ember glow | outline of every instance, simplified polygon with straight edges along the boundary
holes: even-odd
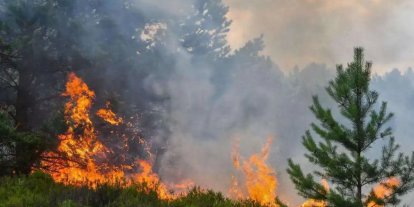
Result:
[[[66,85],[66,90],[62,95],[68,98],[68,102],[65,105],[64,115],[68,126],[66,133],[59,135],[60,142],[56,152],[49,152],[43,155],[44,159],[42,163],[43,170],[50,174],[56,182],[80,186],[88,186],[94,188],[99,184],[110,183],[118,183],[128,186],[135,183],[145,183],[148,189],[156,191],[158,195],[161,199],[172,199],[177,196],[171,192],[175,189],[168,189],[166,185],[162,183],[157,174],[152,171],[152,162],[145,160],[138,160],[134,163],[128,165],[124,164],[117,165],[111,162],[106,158],[113,152],[99,140],[91,116],[91,110],[95,96],[95,93],[78,77],[74,73],[70,73]],[[96,114],[105,121],[111,125],[117,125],[122,124],[123,120],[110,110],[108,102],[105,109],[99,109]],[[178,184],[178,189],[189,188],[190,182],[186,181],[188,185],[182,184]],[[147,145],[144,150],[148,150]]]
[[[238,146],[234,147],[233,152],[233,164],[236,170],[242,174],[242,179],[238,180],[236,176],[232,176],[232,183],[229,192],[230,196],[236,198],[249,198],[258,202],[264,205],[277,206],[275,202],[277,186],[277,180],[275,171],[269,166],[266,162],[268,158],[270,147],[272,140],[269,138],[265,145],[260,153],[251,156],[245,160],[241,160]]]

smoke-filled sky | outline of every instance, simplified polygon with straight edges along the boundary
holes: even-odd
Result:
[[[371,59],[376,65],[375,72],[383,73],[394,68],[405,69],[413,66],[414,54],[414,28],[412,24],[414,20],[414,1],[407,0],[283,0],[225,0],[230,10],[228,16],[233,22],[228,38],[231,45],[236,48],[243,45],[245,41],[263,33],[266,45],[265,54],[270,55],[277,64],[285,71],[292,69],[295,65],[302,67],[311,62],[326,63],[330,65],[346,62],[351,56],[349,52],[355,46],[363,46],[370,55]]]

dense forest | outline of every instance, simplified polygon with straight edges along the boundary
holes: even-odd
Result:
[[[249,41],[241,48],[231,48],[227,39],[232,21],[227,16],[229,9],[221,0],[175,0],[166,2],[142,0],[0,0],[0,206],[296,206],[387,206],[414,202],[410,196],[414,187],[413,129],[414,73],[410,68],[403,72],[397,69],[385,74],[375,74],[375,63],[366,62],[369,58],[369,52],[359,48],[349,52],[349,63],[336,67],[314,63],[285,72],[269,57],[262,54],[265,47],[263,35]],[[375,189],[386,191],[381,196]]]

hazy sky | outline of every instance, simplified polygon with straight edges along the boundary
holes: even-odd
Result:
[[[382,73],[393,68],[405,69],[414,65],[414,1],[410,0],[224,0],[230,8],[229,17],[233,22],[228,39],[233,48],[240,47],[248,40],[263,34],[266,45],[265,54],[270,55],[277,64],[285,71],[292,69],[295,65],[302,67],[310,62],[325,63],[332,65],[349,62],[352,58],[352,47],[357,46],[363,46],[366,50],[367,59],[374,61],[374,71]]]

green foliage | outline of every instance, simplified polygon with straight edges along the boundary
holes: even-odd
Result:
[[[122,188],[118,185],[103,184],[94,189],[83,187],[66,186],[61,184],[55,183],[50,176],[41,172],[35,172],[29,176],[23,177],[6,177],[0,178],[0,207],[22,207],[29,206],[40,207],[47,206],[70,207],[93,207],[97,206],[118,207],[213,207],[263,207],[258,203],[251,200],[242,200],[236,201],[228,199],[221,194],[210,190],[203,190],[199,188],[193,188],[187,195],[175,200],[169,201],[159,199],[156,192],[152,191],[148,191],[144,184],[136,184],[126,188]]]
[[[363,49],[356,48],[353,62],[344,70],[341,65],[337,66],[337,77],[331,81],[326,89],[328,94],[338,105],[339,112],[342,116],[343,123],[339,122],[330,109],[324,108],[320,103],[318,97],[313,97],[313,104],[310,108],[319,122],[310,124],[312,129],[323,141],[316,142],[311,132],[307,131],[303,138],[303,144],[308,151],[305,155],[310,162],[321,167],[312,174],[304,174],[300,166],[289,160],[289,167],[288,172],[300,195],[306,198],[328,201],[330,206],[366,206],[369,202],[374,201],[378,204],[399,204],[399,197],[414,188],[414,156],[409,157],[402,154],[396,154],[399,146],[395,144],[391,128],[385,128],[386,124],[394,115],[387,112],[387,105],[384,101],[377,111],[376,104],[379,94],[369,89],[371,63],[364,62]],[[402,183],[398,186],[385,186],[392,193],[384,198],[379,198],[370,190],[372,186],[382,183],[390,177],[397,177]],[[388,145],[383,147],[380,159],[369,159],[366,155],[367,150],[371,148],[372,144],[379,139],[388,139]],[[329,191],[316,180],[315,176],[327,179],[332,186]]]
[[[2,149],[0,152],[0,175],[9,175],[22,172],[24,171],[26,173],[30,172],[32,167],[35,163],[39,161],[41,153],[47,148],[48,144],[48,140],[45,135],[40,133],[34,132],[25,132],[17,131],[14,123],[11,117],[4,111],[0,111],[0,148]]]
[[[1,179],[0,192],[0,207],[13,206],[17,207],[24,206],[48,206],[48,195],[52,189],[53,181],[49,176],[43,174],[35,173],[29,179],[25,178],[12,178],[6,177]]]
[[[195,188],[189,192],[187,196],[182,198],[177,201],[176,201],[174,206],[198,206],[202,207],[213,206],[231,206],[232,202],[232,201],[224,197],[221,193],[217,193],[212,191],[203,191],[199,188]]]

